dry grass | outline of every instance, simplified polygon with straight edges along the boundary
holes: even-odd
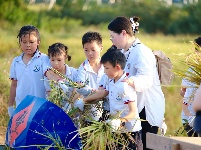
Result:
[[[0,135],[0,145],[4,144],[5,142],[6,128],[7,127],[4,127],[0,126],[0,132],[1,130]]]

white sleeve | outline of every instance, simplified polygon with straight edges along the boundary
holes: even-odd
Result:
[[[80,66],[78,70],[77,75],[76,82],[80,82],[83,83],[87,80],[86,73],[86,72],[82,66]]]
[[[121,82],[120,85],[117,90],[119,91],[119,95],[122,95],[122,98],[125,104],[127,104],[129,102],[133,101],[137,101],[137,96],[136,92],[132,87],[127,84],[127,82]]]
[[[145,54],[145,52],[141,54],[140,53],[138,58],[135,62],[135,64],[131,64],[134,66],[130,66],[137,69],[136,75],[129,77],[134,81],[135,89],[136,91],[141,92],[149,88],[153,85],[154,75],[154,71],[156,71],[156,66],[155,61],[156,63],[155,57],[150,54]],[[152,55],[154,55],[153,53]],[[154,58],[152,58],[153,56]]]
[[[188,87],[189,85],[189,81],[185,79],[182,79],[182,81],[181,85],[184,87]]]
[[[189,103],[193,100],[194,96],[194,91],[193,93],[194,89],[195,88],[187,88],[185,94],[184,95],[183,102],[188,103]]]
[[[48,56],[43,56],[42,60],[43,58],[42,62],[43,74],[44,76],[46,72],[49,68],[50,67],[51,67],[50,61]]]
[[[72,68],[72,75],[73,77],[72,79],[75,83],[77,79],[78,69],[74,68]]]

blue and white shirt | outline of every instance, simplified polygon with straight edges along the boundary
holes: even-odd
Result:
[[[27,95],[31,95],[42,98],[45,98],[45,88],[43,78],[44,80],[43,71],[43,65],[46,60],[47,62],[48,56],[44,54],[37,50],[33,57],[32,58],[28,63],[29,64],[24,64],[23,59],[23,57],[24,53],[23,53],[19,56],[15,57],[12,62],[10,70],[10,79],[12,80],[16,80],[17,82],[16,95],[15,99],[16,103],[16,108],[20,103]]]
[[[101,67],[98,71],[98,73],[94,72],[94,71],[90,65],[88,60],[85,60],[80,66],[78,70],[78,72],[76,81],[78,82],[82,82],[83,84],[87,79],[89,82],[87,86],[93,89],[97,90],[99,87],[99,83],[101,79],[104,74],[104,68],[102,64]],[[97,108],[94,107],[94,105],[92,105],[92,109],[91,110],[92,112],[96,112],[96,115],[92,114],[91,115],[90,117],[95,120],[98,121],[99,119],[102,115],[102,110],[98,110],[97,112]],[[103,102],[98,102],[101,103]]]

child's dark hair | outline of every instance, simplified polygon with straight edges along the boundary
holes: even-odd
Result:
[[[19,42],[20,44],[21,37],[27,35],[25,34],[30,34],[28,35],[33,34],[37,37],[38,42],[39,41],[41,41],[39,31],[35,26],[31,25],[25,25],[27,26],[23,26],[20,30],[17,36],[18,40],[19,38]]]
[[[201,42],[201,37],[199,37],[195,39],[194,38],[195,50],[200,52]]]
[[[101,37],[100,33],[96,32],[88,32],[84,34],[82,38],[82,44],[84,48],[84,44],[93,42],[97,42],[98,45],[102,45],[102,35]]]
[[[101,63],[103,64],[108,62],[114,67],[118,64],[120,65],[122,70],[124,70],[126,63],[126,58],[124,54],[119,50],[121,49],[116,49],[112,47],[108,49],[106,53],[105,52],[101,58]]]
[[[201,48],[201,37],[197,37],[199,38],[194,39],[194,42],[200,46]]]
[[[50,46],[49,45],[48,51],[48,55],[49,57],[53,57],[57,55],[62,55],[63,52],[66,56],[69,62],[71,60],[71,56],[68,55],[68,47],[61,43],[55,43],[53,44]]]
[[[121,30],[125,30],[130,36],[134,36],[137,31],[138,33],[138,29],[139,23],[137,22],[141,19],[139,17],[135,16],[134,16],[130,18],[125,17],[121,16],[123,17],[118,17],[111,21],[108,26],[108,30],[112,31],[119,34],[123,31]]]

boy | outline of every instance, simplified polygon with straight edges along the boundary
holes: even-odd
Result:
[[[182,78],[182,85],[181,89],[180,94],[183,98],[182,105],[182,111],[181,115],[182,123],[184,128],[187,133],[188,137],[198,137],[198,135],[194,130],[192,126],[194,121],[195,116],[195,112],[193,111],[192,104],[194,100],[194,96],[197,89],[196,85],[193,83],[189,81],[184,78],[183,80]],[[197,37],[199,38],[194,39],[195,48],[195,52],[199,54],[200,53],[201,41],[201,37]],[[186,72],[192,72],[193,70],[189,68],[190,69]],[[188,122],[185,121],[187,120]]]
[[[87,80],[89,81],[88,86],[87,84],[84,88],[78,89],[77,88],[77,92],[85,97],[89,95],[90,94],[92,90],[97,90],[99,87],[99,83],[104,73],[104,69],[100,62],[100,52],[101,52],[103,48],[102,43],[102,36],[97,32],[88,32],[84,34],[82,38],[82,44],[86,58],[86,59],[80,66],[78,70],[77,77],[76,81],[79,83],[83,83]],[[102,109],[98,108],[97,108],[95,104],[93,104],[90,110],[86,110],[89,111],[89,115],[86,123],[90,122],[93,120],[98,121],[102,115]],[[101,107],[102,103],[102,102],[99,102]]]
[[[114,130],[120,130],[122,134],[128,141],[128,149],[136,149],[136,144],[126,136],[128,132],[129,132],[133,139],[136,139],[136,137],[141,129],[141,123],[139,119],[138,120],[139,116],[137,106],[137,97],[136,93],[133,88],[128,85],[127,82],[122,82],[126,77],[127,79],[126,73],[123,71],[125,67],[126,63],[126,59],[124,55],[120,50],[111,48],[103,55],[101,59],[101,63],[103,64],[105,73],[107,75],[108,79],[109,82],[106,82],[104,86],[105,90],[100,90],[96,91],[96,93],[85,98],[80,100],[85,103],[98,99],[99,99],[108,95],[109,97],[110,112],[111,118],[118,115],[119,113],[119,119],[113,119],[107,122],[109,122],[110,123]],[[124,147],[120,144],[118,144],[118,148],[120,148]]]

